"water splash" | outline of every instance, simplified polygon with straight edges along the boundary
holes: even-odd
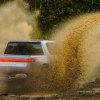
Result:
[[[59,29],[55,31],[56,35],[55,38],[53,38],[57,43],[58,44],[55,48],[56,57],[55,58],[53,70],[54,70],[54,77],[55,75],[54,83],[55,87],[59,92],[59,90],[63,91],[67,91],[76,90],[83,86],[83,84],[93,81],[100,76],[97,70],[100,69],[100,65],[99,67],[100,61],[100,40],[100,27],[99,29],[100,23],[100,13],[98,12],[96,13],[91,13],[79,16],[62,25]]]

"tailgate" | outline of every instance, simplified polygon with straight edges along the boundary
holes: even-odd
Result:
[[[3,74],[7,75],[13,73],[12,75],[19,73],[24,73],[27,68],[28,67],[30,63],[34,62],[34,60],[29,56],[19,56],[13,55],[15,56],[11,55],[2,55],[4,56],[0,56],[0,76],[5,75]]]

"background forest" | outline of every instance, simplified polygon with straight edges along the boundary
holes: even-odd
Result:
[[[32,13],[33,12],[36,10],[40,10],[40,14],[38,18],[38,20],[39,26],[44,34],[48,34],[52,29],[58,26],[58,25],[66,20],[67,20],[72,17],[83,13],[97,11],[100,9],[100,0],[23,0],[29,4],[29,9]],[[0,0],[0,5],[2,5],[9,1],[14,1],[12,0]]]

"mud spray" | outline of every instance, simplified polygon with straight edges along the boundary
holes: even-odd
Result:
[[[54,86],[56,91],[73,91],[83,87],[85,83],[86,84],[91,82],[95,82],[96,79],[100,79],[100,73],[99,75],[100,67],[100,13],[98,12],[96,13],[91,13],[79,16],[62,25],[59,29],[55,31],[56,35],[54,39],[58,45],[57,44],[54,51],[56,55],[54,59],[54,63],[55,62],[53,67],[54,75]]]
[[[100,14],[98,11],[97,13],[93,13],[87,14],[74,18],[66,23],[62,25],[55,32],[56,35],[54,36],[53,40],[55,40],[57,45],[56,44],[55,50],[53,47],[55,53],[53,65],[53,76],[51,79],[52,82],[48,82],[47,84],[49,83],[48,87],[44,90],[48,91],[51,87],[53,89],[51,90],[58,92],[71,91],[76,90],[83,87],[85,83],[86,84],[90,82],[94,82],[96,79],[100,79],[100,73],[99,75],[100,65]],[[15,1],[11,2],[10,2],[0,7],[0,49],[2,49],[2,48],[7,41],[12,40],[29,40],[30,38],[30,33],[35,33],[32,35],[35,39],[39,36],[40,32],[38,26],[36,17],[39,13],[30,14],[27,9],[28,9],[28,5],[22,1],[18,0]],[[34,81],[30,81],[34,78],[30,78],[27,82],[27,80],[10,81],[6,81],[6,92],[19,94],[22,93],[29,93],[34,91],[41,90],[43,93],[43,90],[45,86],[43,86],[43,82],[40,81],[42,80],[38,80],[38,85],[42,85],[40,87],[36,87],[34,83],[36,82]],[[21,82],[25,84],[20,85]],[[13,85],[10,83],[14,83]],[[36,88],[34,89],[35,86]],[[41,87],[42,89],[39,88]]]

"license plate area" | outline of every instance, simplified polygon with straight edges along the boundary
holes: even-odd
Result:
[[[0,67],[26,67],[28,63],[22,62],[0,62]]]

